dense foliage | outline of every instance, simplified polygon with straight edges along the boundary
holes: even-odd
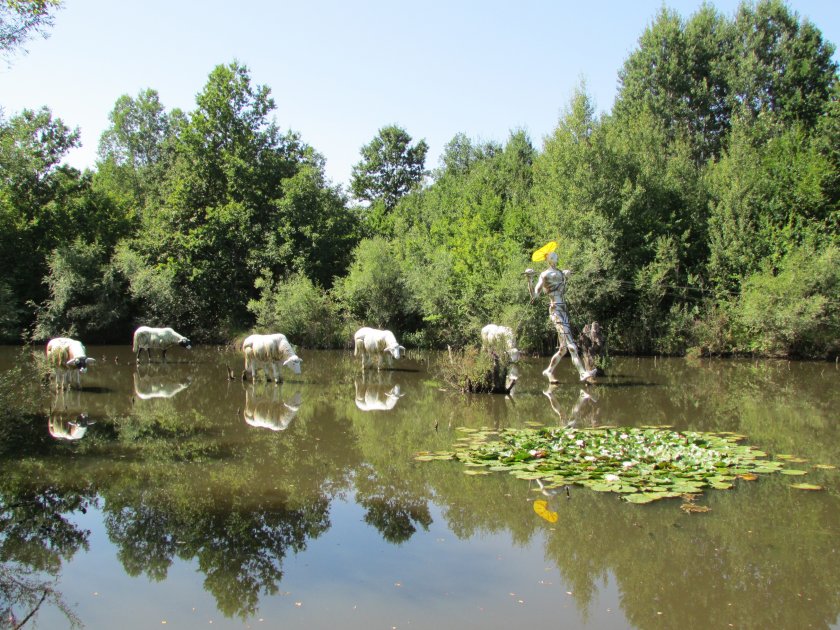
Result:
[[[574,269],[568,295],[574,327],[597,319],[607,331],[611,350],[638,353],[733,353],[817,357],[836,356],[840,348],[837,257],[840,222],[840,86],[833,45],[779,0],[762,0],[726,17],[707,4],[686,20],[665,7],[657,14],[619,71],[620,90],[611,112],[597,115],[583,86],[572,98],[554,130],[538,148],[523,131],[513,130],[506,142],[476,142],[459,133],[447,144],[437,169],[426,171],[427,145],[396,125],[384,126],[362,150],[350,184],[357,206],[324,175],[324,158],[293,131],[282,131],[272,115],[275,105],[269,88],[252,84],[248,68],[236,62],[213,69],[191,112],[167,111],[152,88],[118,98],[102,140],[96,170],[82,173],[61,164],[65,153],[78,143],[78,134],[44,106],[0,120],[0,326],[2,340],[41,339],[60,333],[79,335],[88,343],[127,339],[137,323],[173,325],[199,341],[226,339],[250,328],[283,328],[299,345],[339,345],[357,324],[391,328],[409,345],[460,347],[477,343],[479,327],[491,321],[515,328],[520,349],[545,353],[556,341],[543,304],[530,304],[522,275],[532,250],[549,240],[559,240],[562,267]]]

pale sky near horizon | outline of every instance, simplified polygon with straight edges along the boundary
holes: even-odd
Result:
[[[538,148],[553,130],[575,90],[584,81],[598,113],[610,111],[615,96],[619,69],[661,7],[666,6],[688,19],[701,5],[701,0],[621,0],[569,1],[429,0],[425,2],[321,0],[234,3],[218,0],[149,0],[139,3],[104,0],[65,0],[47,40],[36,38],[27,43],[28,55],[15,55],[8,64],[0,61],[0,106],[6,119],[26,108],[48,107],[70,127],[80,127],[83,146],[68,155],[66,161],[79,168],[94,167],[99,137],[109,124],[108,116],[120,95],[135,96],[146,88],[156,89],[165,108],[191,111],[213,68],[236,60],[249,67],[253,83],[269,87],[277,105],[274,115],[281,130],[292,129],[325,157],[327,177],[346,187],[360,151],[384,125],[398,124],[416,140],[425,139],[429,146],[426,168],[437,168],[443,147],[459,132],[476,141],[505,142],[512,130],[524,129]],[[788,7],[817,26],[827,41],[840,45],[840,2],[829,0],[789,0]],[[717,0],[711,2],[724,16],[733,17],[740,0]]]

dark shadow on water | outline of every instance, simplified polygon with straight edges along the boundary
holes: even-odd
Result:
[[[95,394],[102,394],[115,393],[115,390],[107,387],[97,386],[82,386],[78,391]]]

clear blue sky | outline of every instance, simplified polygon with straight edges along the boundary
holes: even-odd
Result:
[[[325,157],[328,178],[345,186],[361,149],[384,125],[399,124],[416,140],[425,139],[430,146],[427,167],[436,168],[443,146],[459,132],[475,140],[505,142],[511,130],[524,129],[538,148],[555,127],[576,86],[583,80],[600,113],[612,109],[619,69],[658,10],[665,5],[687,18],[697,10],[701,0],[522,0],[518,2],[490,0],[429,0],[409,3],[398,0],[286,0],[237,3],[218,0],[65,0],[49,39],[30,40],[28,56],[15,55],[9,66],[0,66],[0,104],[7,118],[25,108],[47,106],[68,125],[81,128],[83,147],[69,154],[67,162],[78,167],[94,166],[98,141],[119,95],[135,96],[146,87],[157,90],[164,107],[191,110],[213,67],[236,60],[249,67],[253,82],[268,86],[277,104],[275,115],[281,130],[292,129]],[[787,3],[792,9],[815,24],[832,44],[840,44],[840,3],[835,0],[800,0]],[[710,3],[730,18],[740,3],[736,0],[720,0]]]

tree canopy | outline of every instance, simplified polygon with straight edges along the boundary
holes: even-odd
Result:
[[[97,169],[82,173],[61,163],[80,135],[44,106],[0,120],[0,261],[7,272],[0,280],[0,334],[4,340],[39,339],[63,333],[84,335],[87,342],[126,339],[137,323],[178,326],[197,341],[229,339],[251,328],[290,327],[312,346],[339,345],[360,324],[392,327],[409,344],[439,347],[476,344],[480,327],[490,321],[514,327],[522,349],[547,353],[556,340],[543,308],[530,304],[522,273],[534,248],[557,239],[562,266],[574,270],[568,294],[574,328],[596,319],[607,331],[613,351],[644,353],[746,353],[822,357],[839,353],[836,256],[840,223],[840,85],[833,43],[779,0],[744,3],[731,18],[707,4],[686,19],[666,7],[658,12],[617,74],[620,87],[612,112],[597,114],[583,84],[571,98],[552,132],[537,147],[523,130],[511,130],[505,142],[478,142],[459,132],[446,145],[437,168],[426,169],[428,145],[396,124],[384,125],[360,151],[348,192],[326,180],[323,155],[276,119],[271,89],[253,82],[248,66],[236,61],[213,68],[191,111],[169,110],[152,87],[117,99],[100,142]],[[0,4],[5,21],[18,9],[36,11],[35,31],[47,25],[57,2]],[[311,323],[301,314],[307,309],[319,314]]]

